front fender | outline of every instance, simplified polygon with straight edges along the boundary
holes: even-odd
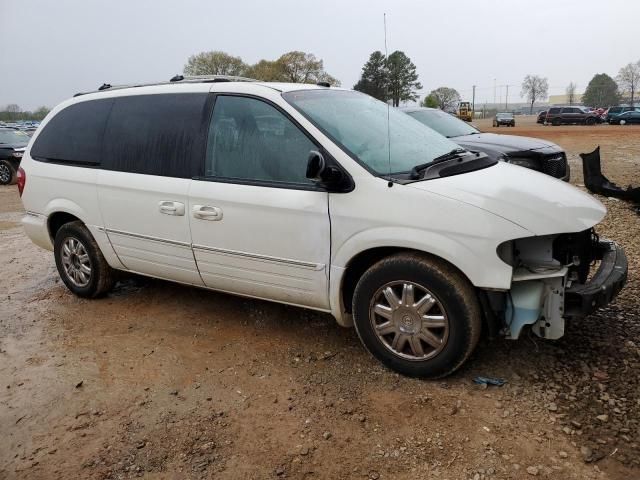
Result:
[[[478,287],[504,289],[509,288],[511,282],[512,268],[500,260],[496,253],[497,246],[507,239],[527,235],[527,231],[505,221],[506,226],[513,226],[508,233],[503,231],[504,239],[476,237],[471,233],[466,235],[399,227],[379,227],[356,233],[342,244],[334,254],[332,265],[339,268],[346,268],[350,260],[364,251],[382,247],[405,248],[424,252],[442,258],[462,271],[472,284]]]
[[[510,288],[512,276],[512,267],[500,260],[496,252],[498,245],[507,239],[530,235],[527,231],[507,221],[501,221],[501,232],[505,238],[486,238],[475,236],[400,227],[380,227],[358,232],[341,244],[333,256],[330,273],[329,296],[332,313],[340,325],[347,327],[352,326],[352,317],[346,313],[342,300],[343,279],[350,261],[358,255],[368,250],[383,247],[387,247],[421,251],[441,258],[458,268],[470,281],[476,287],[503,289]]]

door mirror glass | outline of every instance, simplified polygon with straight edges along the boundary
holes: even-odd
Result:
[[[325,160],[321,153],[317,151],[313,150],[309,154],[307,164],[306,174],[306,178],[314,181],[319,182],[323,181],[323,175],[326,169],[326,165]]]

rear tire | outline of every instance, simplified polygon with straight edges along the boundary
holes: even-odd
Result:
[[[585,122],[586,125],[594,125],[596,121],[594,118],[590,117],[586,119]]]
[[[368,269],[360,279],[355,289],[352,307],[356,331],[365,347],[372,355],[388,367],[403,374],[414,377],[438,378],[446,376],[458,369],[472,353],[479,339],[481,328],[481,313],[475,289],[462,274],[444,261],[420,253],[402,253],[385,258]]]
[[[16,182],[16,170],[12,164],[12,163],[7,160],[0,160],[0,185],[8,185],[12,184]]]
[[[85,298],[96,298],[110,291],[115,281],[115,272],[107,263],[92,235],[82,222],[77,221],[64,224],[56,234],[54,244],[54,254],[57,268],[60,276],[65,284],[75,295]]]

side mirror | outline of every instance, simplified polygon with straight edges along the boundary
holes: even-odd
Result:
[[[309,179],[320,182],[324,180],[323,175],[326,169],[326,163],[324,158],[320,152],[313,150],[309,153],[307,165],[306,176]]]

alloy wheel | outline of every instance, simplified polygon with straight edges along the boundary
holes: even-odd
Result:
[[[447,344],[449,333],[449,323],[446,312],[442,304],[426,287],[410,281],[394,281],[386,284],[376,291],[370,303],[370,321],[374,332],[385,348],[403,359],[414,361],[422,361],[430,359],[439,354]]]
[[[61,259],[64,270],[67,277],[75,286],[82,288],[87,286],[91,280],[92,267],[90,258],[85,247],[77,238],[71,237],[67,237],[62,244]]]
[[[4,184],[8,184],[10,182],[11,178],[11,172],[9,167],[4,163],[0,164],[0,183]]]

